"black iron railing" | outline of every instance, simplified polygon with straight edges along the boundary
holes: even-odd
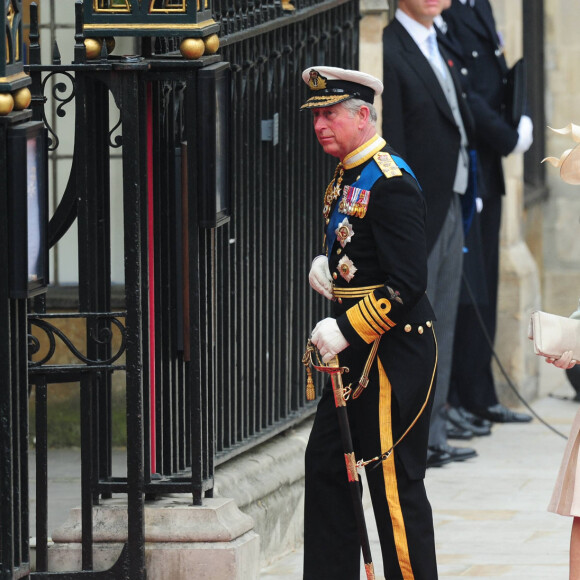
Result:
[[[310,290],[306,278],[312,258],[322,250],[321,197],[336,162],[324,155],[315,140],[309,115],[298,111],[306,92],[300,72],[312,63],[357,67],[358,3],[342,1],[296,4],[246,3],[214,4],[214,18],[222,25],[222,52],[192,62],[182,60],[172,39],[143,40],[143,58],[127,59],[102,53],[99,59],[86,61],[80,4],[76,3],[75,62],[61,65],[56,46],[52,64],[41,64],[36,10],[32,15],[29,72],[32,78],[33,117],[48,124],[53,155],[60,139],[44,113],[47,100],[61,93],[61,115],[74,108],[75,142],[71,174],[49,228],[50,243],[55,244],[75,221],[77,225],[79,279],[77,312],[47,312],[43,298],[30,304],[28,353],[25,338],[20,354],[29,359],[29,381],[35,390],[37,454],[36,562],[35,577],[57,577],[48,573],[47,409],[49,384],[77,384],[80,395],[81,445],[82,569],[93,570],[92,506],[116,493],[128,497],[128,540],[109,578],[144,578],[144,499],[174,492],[189,492],[195,505],[213,494],[214,467],[309,416],[314,406],[306,401],[301,356],[309,330],[325,313],[324,301]],[[217,228],[204,227],[200,218],[204,151],[200,71],[222,62],[229,63],[231,132],[228,136],[231,220]],[[122,195],[125,260],[124,306],[116,313],[111,304],[111,195]],[[124,377],[126,397],[127,476],[112,476],[112,376]],[[0,528],[0,561],[11,564],[2,577],[14,577],[17,562],[27,563],[28,525],[16,522],[10,531],[23,538],[15,558],[4,557],[16,550],[13,537]],[[28,433],[20,384],[27,384],[12,363],[13,397],[19,397],[19,432]],[[111,149],[122,155],[123,179],[120,193],[110,181]],[[10,493],[26,498],[24,457],[18,457],[18,483]],[[57,340],[64,344],[75,360],[65,364],[51,360]],[[74,339],[58,326],[63,320],[74,321],[82,331]],[[109,119],[110,95],[119,112]],[[66,80],[66,98],[56,86]],[[22,453],[23,433],[14,452]],[[24,506],[17,517],[28,516]]]
[[[216,444],[217,460],[221,461],[284,428],[309,412],[304,393],[304,377],[300,360],[309,331],[323,314],[323,305],[308,287],[307,275],[312,258],[322,251],[321,197],[335,163],[322,152],[314,137],[309,113],[298,111],[306,94],[300,72],[312,63],[355,67],[358,42],[356,5],[349,3],[292,24],[255,36],[241,32],[226,38],[222,56],[232,64],[234,210],[232,222],[216,231],[217,313],[218,329],[216,346],[217,366]],[[269,123],[275,127],[271,140],[263,140],[262,125]],[[233,43],[234,35],[241,39]]]

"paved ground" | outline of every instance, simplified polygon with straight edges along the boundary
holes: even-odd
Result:
[[[426,483],[434,514],[440,580],[453,580],[459,578],[475,578],[481,580],[567,580],[568,543],[571,519],[548,513],[546,508],[566,441],[536,419],[530,424],[494,425],[492,436],[475,439],[467,443],[477,449],[479,457],[463,463],[456,463],[428,470]],[[68,515],[70,507],[79,505],[80,452],[73,450],[51,451],[50,465],[58,465],[58,473],[49,473],[50,483],[49,530],[61,524]],[[567,434],[579,403],[557,397],[574,395],[562,372],[543,364],[542,395],[531,405],[535,412],[562,433]],[[296,550],[263,569],[260,580],[301,580],[302,552]],[[383,578],[376,532],[372,527],[372,513],[367,508],[367,518],[377,579]],[[124,453],[115,454],[115,474],[123,475]],[[31,481],[34,488],[34,455],[31,459]]]
[[[546,510],[566,441],[536,419],[532,423],[494,425],[492,435],[475,439],[465,444],[476,448],[479,456],[474,459],[427,470],[426,484],[434,514],[439,580],[452,580],[460,578],[476,578],[480,580],[568,580],[568,550],[571,519],[546,512]],[[573,396],[574,392],[566,381],[562,382],[562,373],[555,374],[550,370],[545,378],[544,395],[532,404],[533,411],[566,436],[578,407],[578,403],[556,397]],[[297,550],[264,569],[259,580],[301,579],[302,553]],[[371,524],[373,519],[371,509],[367,507],[367,520],[376,575],[382,579],[383,573],[376,533]],[[366,577],[361,569],[361,579]]]

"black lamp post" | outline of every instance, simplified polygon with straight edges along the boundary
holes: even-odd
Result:
[[[2,2],[3,6],[0,13],[0,29],[5,30],[5,41],[0,42],[0,116],[6,116],[14,110],[21,110],[29,107],[31,96],[28,86],[31,82],[30,77],[23,72],[22,13],[22,0],[11,0],[7,2]]]

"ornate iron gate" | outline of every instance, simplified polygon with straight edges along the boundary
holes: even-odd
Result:
[[[194,61],[181,58],[175,38],[141,39],[141,57],[115,57],[107,53],[106,42],[95,59],[87,60],[82,2],[76,2],[75,61],[63,66],[55,46],[51,65],[41,64],[36,8],[32,7],[28,73],[32,76],[33,119],[46,121],[44,109],[47,98],[57,99],[63,112],[74,103],[75,121],[74,159],[66,190],[50,221],[49,236],[51,246],[77,222],[79,270],[78,313],[48,312],[43,296],[27,303],[13,300],[0,314],[20,340],[19,355],[2,339],[2,368],[9,366],[11,403],[1,402],[3,413],[12,414],[11,437],[0,431],[0,446],[19,460],[0,464],[0,484],[18,499],[10,510],[10,530],[0,523],[0,578],[49,577],[145,578],[143,500],[175,492],[189,492],[195,505],[212,495],[215,466],[300,421],[314,410],[306,401],[300,359],[309,329],[324,313],[324,304],[309,290],[306,278],[311,258],[321,251],[320,197],[333,166],[316,145],[308,116],[298,112],[304,92],[299,73],[313,63],[356,68],[358,47],[358,3],[353,0],[290,3],[215,1],[212,16],[220,26],[221,54],[204,56]],[[48,573],[46,403],[49,383],[77,383],[81,395],[82,519],[82,573]],[[93,573],[92,507],[113,494],[126,495],[129,515],[127,544],[113,569]],[[227,151],[217,136],[218,161],[209,154],[208,117],[224,85],[229,121],[227,168],[230,184],[230,219],[216,228],[207,215],[208,178]],[[124,309],[112,310],[110,196],[113,189],[109,172],[111,152],[122,145],[123,166],[123,220],[125,251]],[[37,464],[36,573],[28,571],[28,550],[26,364],[28,358],[28,382],[35,388]],[[127,477],[113,477],[111,465],[111,383],[113,374],[124,374],[126,387]],[[66,335],[59,324],[72,317],[82,329],[82,345]],[[64,342],[75,361],[65,365],[51,361],[57,342]],[[109,94],[118,108],[119,122],[109,118]],[[51,133],[51,149],[58,147],[58,136]]]

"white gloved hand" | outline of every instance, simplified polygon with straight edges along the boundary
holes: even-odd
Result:
[[[566,370],[574,367],[577,362],[576,360],[572,359],[572,351],[565,351],[560,357],[556,359],[547,357],[545,361],[559,368]]]
[[[481,212],[483,208],[483,202],[482,198],[478,197],[475,200],[475,204],[477,213],[481,213]]]
[[[332,279],[329,268],[327,256],[320,255],[313,259],[309,276],[309,282],[311,287],[317,292],[329,299],[333,300],[332,289]]]
[[[522,115],[520,119],[517,131],[518,131],[518,141],[512,153],[525,153],[529,149],[533,142],[533,123],[530,117],[526,115]]]
[[[322,357],[322,361],[325,363],[329,362],[332,358],[350,345],[341,332],[335,318],[325,318],[317,323],[311,334],[311,341],[318,349]]]

